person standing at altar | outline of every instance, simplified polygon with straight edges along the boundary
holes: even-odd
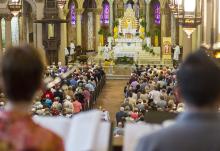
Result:
[[[108,43],[109,49],[112,50],[112,45],[113,39],[110,35],[107,39]]]
[[[75,48],[75,44],[73,42],[72,40],[69,47],[70,47],[70,55],[72,56],[74,53]]]
[[[179,45],[176,45],[174,48],[173,62],[173,66],[178,66],[179,62],[180,49]]]
[[[75,44],[73,42],[72,40],[69,46],[70,48],[70,57],[69,58],[71,62],[73,60],[73,56],[75,52],[74,53],[75,49]]]
[[[68,63],[68,58],[70,53],[67,47],[64,48],[65,60],[65,65],[69,64]]]
[[[105,45],[103,52],[104,52],[104,60],[109,60],[110,58],[109,52],[109,48],[108,45]]]

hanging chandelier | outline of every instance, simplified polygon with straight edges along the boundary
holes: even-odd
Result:
[[[22,7],[22,0],[9,0],[8,3],[8,8],[13,15],[13,16],[17,16],[21,11]]]
[[[202,20],[202,14],[201,10],[202,6],[202,1],[200,0],[171,0],[170,3],[170,7],[172,12],[177,20],[177,21],[181,26],[182,24],[183,29],[188,36],[188,38],[190,38],[192,33],[194,32],[197,26],[201,24]],[[173,7],[173,11],[172,9]]]
[[[63,9],[65,7],[66,1],[67,0],[57,0],[57,6],[61,9]]]

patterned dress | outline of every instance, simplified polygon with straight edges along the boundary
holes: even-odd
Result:
[[[64,151],[63,143],[60,137],[59,137],[53,133],[48,130],[41,127],[33,122],[32,119],[31,115],[26,114],[18,112],[0,112],[0,151]]]

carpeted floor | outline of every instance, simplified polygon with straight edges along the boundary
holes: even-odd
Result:
[[[105,85],[100,95],[97,100],[97,104],[96,107],[99,108],[100,106],[110,112],[110,117],[113,122],[115,121],[115,113],[119,111],[120,106],[122,103],[124,99],[124,95],[123,93],[124,87],[126,84],[127,80],[107,80]]]

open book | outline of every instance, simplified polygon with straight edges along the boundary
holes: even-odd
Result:
[[[74,116],[72,119],[70,119],[63,117],[40,117],[38,116],[33,118],[35,122],[43,127],[48,129],[52,131],[58,135],[63,139],[65,146],[65,150],[68,151],[107,151],[110,149],[111,135],[111,123],[100,120],[102,119],[102,113],[99,111],[91,111],[89,112],[84,112]]]
[[[167,127],[175,123],[173,122],[175,121],[169,120],[165,121],[162,124],[138,123],[133,124],[133,123],[126,124],[124,134],[123,151],[135,151],[135,148],[140,138],[144,136],[148,135],[161,129],[162,128]]]

